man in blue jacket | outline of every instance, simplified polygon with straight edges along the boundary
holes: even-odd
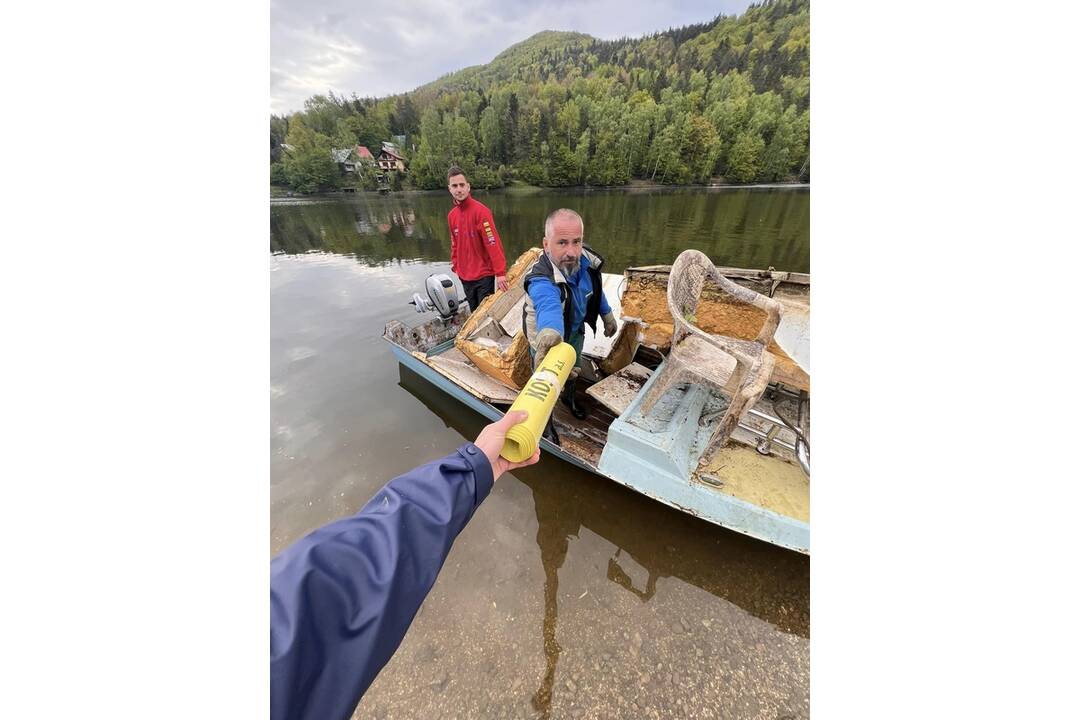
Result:
[[[523,325],[534,361],[534,368],[539,366],[548,351],[563,341],[572,345],[577,353],[577,363],[563,392],[563,401],[570,409],[575,418],[584,419],[588,412],[575,397],[576,381],[581,366],[584,331],[586,324],[596,333],[596,320],[602,318],[605,336],[612,337],[617,331],[616,320],[603,292],[601,272],[604,258],[583,243],[584,224],[580,214],[562,207],[546,218],[543,245],[544,254],[527,270],[523,283],[528,298],[525,304]]]
[[[528,412],[515,411],[483,429],[474,443],[466,443],[453,454],[390,480],[358,513],[315,530],[271,560],[271,719],[276,720],[343,720],[350,717],[364,692],[398,647],[437,576],[454,541],[503,472],[538,462],[539,450],[525,462],[512,463],[499,456],[507,430],[528,417]]]

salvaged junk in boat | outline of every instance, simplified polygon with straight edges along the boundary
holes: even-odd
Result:
[[[613,339],[586,329],[583,370],[576,390],[590,406],[588,418],[577,420],[563,404],[558,402],[552,418],[560,442],[540,441],[544,451],[693,515],[774,544],[809,554],[809,274],[716,267],[703,253],[688,249],[670,266],[641,267],[603,276],[605,293],[620,326]],[[395,319],[383,333],[399,361],[463,403],[491,419],[501,417],[533,371],[522,326],[525,293],[520,280],[542,251],[535,247],[522,254],[507,273],[508,290],[489,297],[473,312],[453,297],[453,284],[446,276],[428,278],[428,297],[414,295],[416,310],[437,310],[440,317],[411,326]]]

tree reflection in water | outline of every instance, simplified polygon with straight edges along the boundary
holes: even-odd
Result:
[[[546,718],[550,717],[556,671],[562,649],[557,636],[559,573],[566,560],[571,536],[579,537],[582,526],[611,543],[616,548],[607,562],[605,579],[646,603],[654,599],[659,581],[672,576],[734,604],[786,633],[809,638],[809,558],[729,531],[673,509],[619,485],[551,457],[539,465],[514,471],[514,477],[532,490],[537,526],[536,538],[544,573],[544,614],[541,631],[546,667],[539,687],[532,697],[532,706]],[[400,366],[400,385],[466,438],[473,438],[488,421],[404,366]],[[624,568],[628,560],[644,569],[646,576],[640,589]]]
[[[808,189],[690,188],[666,188],[634,192],[616,189],[585,191],[560,190],[525,196],[502,193],[484,193],[480,199],[492,209],[508,259],[514,259],[528,248],[540,245],[544,217],[558,207],[574,207],[586,220],[587,242],[605,257],[605,272],[620,272],[631,266],[672,263],[680,251],[690,248],[701,250],[722,266],[809,272],[809,193]],[[292,254],[320,251],[356,257],[358,261],[374,267],[404,261],[448,262],[450,249],[446,215],[452,205],[446,192],[396,194],[386,197],[363,193],[349,197],[270,205],[270,251]]]

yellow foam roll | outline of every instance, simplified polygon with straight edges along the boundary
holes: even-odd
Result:
[[[563,342],[553,348],[548,352],[539,368],[534,372],[511,407],[510,411],[524,410],[529,412],[529,417],[525,422],[515,425],[508,431],[500,455],[512,462],[522,462],[531,457],[537,450],[541,436],[554,407],[555,402],[576,362],[576,352],[570,344]]]

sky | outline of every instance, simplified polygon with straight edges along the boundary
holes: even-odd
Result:
[[[306,98],[332,90],[346,96],[379,97],[406,92],[455,70],[488,62],[510,46],[544,30],[578,31],[602,39],[638,37],[669,28],[708,21],[719,14],[740,15],[752,0],[675,1],[595,0],[456,0],[369,0],[363,3],[347,0],[271,0],[270,112],[283,115],[302,109]]]

